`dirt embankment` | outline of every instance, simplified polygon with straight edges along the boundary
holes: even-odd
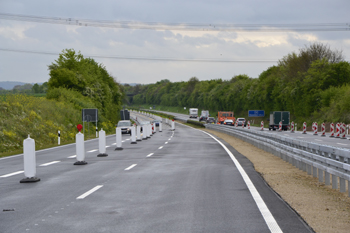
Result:
[[[270,153],[264,151],[255,147],[248,143],[231,136],[211,130],[204,130],[221,138],[231,145],[240,153],[248,158],[254,165],[256,171],[260,173],[269,185],[293,208],[297,211],[300,215],[316,232],[333,233],[350,233],[350,199],[346,193],[340,193],[339,190],[333,190],[331,186],[327,186],[318,182],[318,179],[311,176]]]

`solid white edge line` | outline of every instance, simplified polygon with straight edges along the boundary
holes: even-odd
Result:
[[[47,166],[57,163],[62,162],[60,161],[53,161],[51,162],[39,165],[40,166]]]
[[[85,193],[75,199],[83,199],[89,195],[96,191],[102,187],[103,187],[103,185],[99,185],[95,187]]]
[[[4,178],[19,174],[24,173],[24,171],[18,171],[16,172],[11,173],[4,175],[0,176],[0,178]]]
[[[202,131],[204,133],[210,136],[211,137],[220,144],[229,155],[240,173],[250,192],[255,202],[265,221],[267,225],[271,232],[276,233],[282,233],[282,231],[279,226],[275,219],[271,213],[252,182],[247,174],[243,168],[233,154],[228,149],[226,146],[210,134],[206,132]]]
[[[147,157],[149,157],[153,155],[155,153],[151,153],[146,156]]]
[[[138,164],[134,164],[125,169],[123,170],[129,170],[136,166]]]

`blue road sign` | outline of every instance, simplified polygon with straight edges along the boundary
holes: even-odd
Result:
[[[248,117],[264,117],[265,115],[265,111],[263,110],[249,110],[248,113]]]

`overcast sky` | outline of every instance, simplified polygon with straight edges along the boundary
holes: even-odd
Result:
[[[0,81],[19,81],[32,83],[49,81],[47,66],[55,60],[63,49],[71,48],[81,52],[84,56],[99,55],[93,58],[99,63],[103,63],[117,81],[123,83],[154,83],[163,79],[168,79],[173,82],[186,81],[195,76],[200,80],[229,79],[236,75],[245,74],[254,78],[269,67],[277,64],[277,61],[287,54],[313,42],[329,44],[332,49],[342,50],[347,60],[350,58],[350,31],[280,31],[275,32],[261,31],[250,32],[233,30],[229,31],[221,30],[223,25],[244,24],[251,26],[255,24],[264,25],[264,29],[281,29],[270,24],[299,24],[299,28],[308,24],[323,24],[338,23],[344,25],[350,22],[349,18],[350,0],[293,0],[254,0],[223,0],[219,1],[209,0],[147,0],[130,0],[126,1],[106,0],[102,1],[80,0],[45,1],[41,0],[0,0],[0,77]],[[130,26],[140,23],[137,29],[127,29],[104,27],[83,26],[12,20],[4,19],[1,14],[28,15],[32,16],[78,20],[82,23],[86,18],[95,23],[104,20],[120,22],[128,20]],[[189,30],[191,24],[201,24],[197,28],[212,29],[216,24],[215,31],[197,31]],[[163,27],[159,29],[143,29],[154,21]],[[185,30],[175,30],[172,25],[182,23]],[[100,57],[144,58],[143,60],[104,58]],[[227,61],[266,61],[253,63],[229,62]],[[22,51],[34,51],[40,54],[27,53]],[[197,62],[204,59],[212,62]],[[4,51],[3,49],[23,52]],[[315,25],[309,29],[316,29]],[[160,60],[148,60],[155,58]]]

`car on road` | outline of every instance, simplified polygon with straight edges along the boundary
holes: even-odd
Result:
[[[131,128],[132,124],[130,120],[122,120],[118,122],[117,127],[121,128],[122,135],[123,134],[130,134],[131,136]]]
[[[154,126],[159,126],[159,122],[160,123],[162,122],[159,120],[153,120],[152,123],[156,125]]]
[[[207,118],[206,123],[210,123],[215,124],[215,122],[216,122],[214,117],[208,117],[208,120]]]
[[[232,125],[230,126],[234,125],[234,124],[233,120],[229,119],[227,119],[224,121],[224,125]]]
[[[242,126],[244,123],[244,127],[246,127],[246,122],[245,118],[237,118],[238,124],[238,126]]]

